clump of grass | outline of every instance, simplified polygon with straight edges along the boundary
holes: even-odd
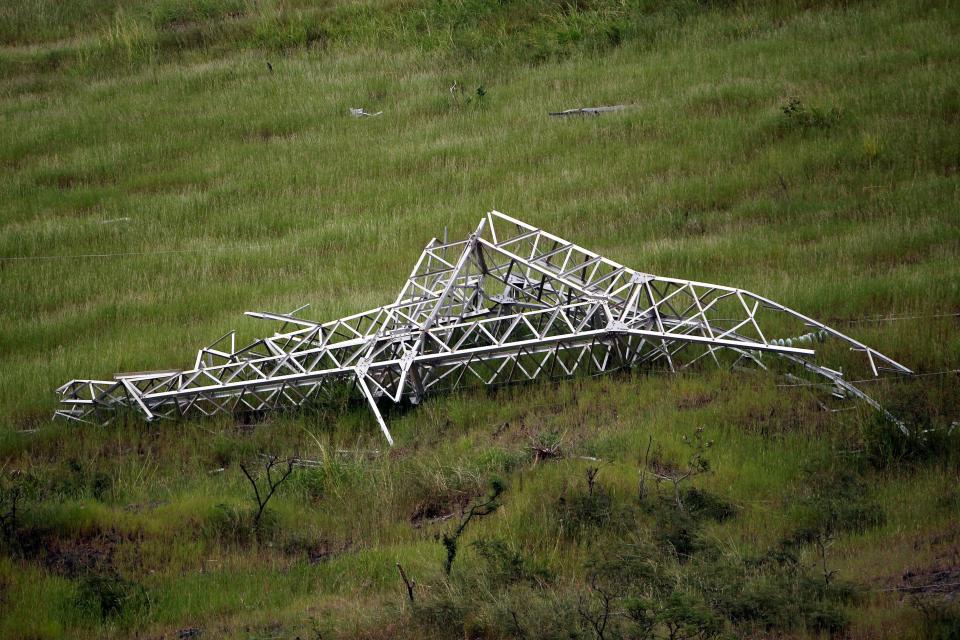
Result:
[[[826,131],[838,125],[844,118],[844,112],[836,107],[824,108],[808,105],[799,98],[794,97],[781,107],[780,127],[781,131]]]
[[[151,4],[149,12],[152,23],[159,29],[182,29],[190,25],[218,19],[242,17],[248,13],[250,6],[248,0],[160,0]]]

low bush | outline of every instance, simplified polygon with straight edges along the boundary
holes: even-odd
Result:
[[[244,546],[250,544],[255,538],[253,519],[255,513],[250,509],[222,503],[213,507],[201,525],[201,530],[206,539],[224,544]],[[260,521],[261,535],[268,537],[273,533],[276,527],[276,520],[272,512],[268,511]]]
[[[547,567],[540,565],[525,557],[512,545],[503,539],[495,538],[490,539],[480,538],[472,543],[473,549],[484,562],[483,573],[488,582],[495,586],[510,585],[520,583],[541,584],[551,579],[551,573]]]
[[[799,510],[800,525],[791,538],[796,543],[810,543],[819,535],[831,536],[847,532],[861,532],[880,525],[885,521],[885,515],[881,506],[872,497],[867,486],[855,473],[848,469],[814,467],[807,468],[803,484],[804,492],[794,501]]]
[[[77,608],[101,622],[118,619],[128,624],[134,623],[143,618],[150,606],[149,594],[141,584],[123,578],[113,573],[105,574],[90,574],[81,579],[76,595]]]
[[[433,594],[428,598],[419,601],[414,605],[412,617],[416,627],[428,637],[441,639],[446,638],[464,638],[464,628],[470,608],[466,604],[468,598],[457,592],[447,589]]]
[[[691,487],[684,490],[683,503],[692,517],[698,520],[710,520],[721,523],[733,518],[738,512],[736,505],[720,496],[702,489]]]
[[[909,433],[905,434],[899,427],[879,412],[861,424],[859,433],[866,461],[874,468],[879,470],[939,462],[954,468],[960,467],[960,426],[951,423],[931,421],[924,417],[915,416],[915,420],[910,421]]]
[[[806,104],[798,98],[793,98],[781,107],[781,115],[779,125],[781,130],[785,131],[798,130],[827,130],[837,125],[843,119],[844,115],[840,109],[833,107],[826,109]]]

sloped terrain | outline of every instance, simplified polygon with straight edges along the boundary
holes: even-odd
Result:
[[[148,2],[29,1],[0,7],[0,292],[0,525],[0,637],[483,637],[956,637],[960,532],[959,365],[960,16],[949,2],[499,2],[247,2],[243,0],[168,0]],[[775,375],[698,368],[678,375],[638,372],[499,390],[467,390],[386,414],[398,444],[388,449],[366,408],[346,402],[278,415],[148,425],[131,417],[103,428],[51,422],[56,387],[70,379],[191,365],[196,349],[235,327],[243,340],[270,330],[240,314],[249,309],[288,311],[309,302],[308,317],[329,319],[390,302],[431,236],[463,237],[494,207],[642,271],[745,287],[827,322],[913,368],[918,377],[872,380],[862,386],[910,427],[909,439],[869,409]],[[289,456],[302,459],[261,512],[243,466],[263,490],[268,456],[280,456],[271,478],[283,476]],[[595,117],[550,118],[551,110],[616,104],[631,108]],[[351,106],[384,115],[352,119]]]

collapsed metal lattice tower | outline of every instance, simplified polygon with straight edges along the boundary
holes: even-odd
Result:
[[[708,358],[719,366],[767,368],[766,352],[797,372],[820,378],[835,395],[858,397],[883,412],[879,404],[847,381],[841,371],[815,362],[813,345],[831,339],[863,355],[873,377],[886,370],[909,375],[910,369],[838,331],[762,296],[741,289],[640,273],[495,210],[487,214],[467,240],[452,242],[430,240],[394,303],[323,324],[283,313],[246,312],[248,316],[281,323],[277,333],[236,350],[233,331],[199,352],[192,369],[117,375],[113,381],[74,380],[57,389],[62,401],[56,417],[106,424],[120,407],[141,412],[148,420],[228,413],[257,412],[301,405],[347,388],[365,398],[389,443],[394,442],[378,407],[378,400],[418,402],[428,393],[472,383],[500,385],[537,379],[601,373],[637,366],[663,366],[674,371]]]

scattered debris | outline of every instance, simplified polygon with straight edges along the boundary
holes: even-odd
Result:
[[[562,452],[559,446],[555,447],[551,447],[543,445],[532,445],[531,448],[534,454],[534,465],[545,460],[558,458],[562,458]]]
[[[137,513],[155,509],[167,502],[159,500],[153,500],[145,503],[133,503],[126,505],[123,509],[128,512]]]
[[[960,594],[960,567],[937,567],[925,570],[909,570],[902,575],[902,584],[894,588],[897,592],[908,594],[914,594],[937,595],[949,598],[953,598]]]
[[[428,518],[413,519],[412,524],[413,528],[420,528],[426,525],[431,525],[446,521],[454,517],[455,513],[449,513],[444,515]]]
[[[562,117],[576,115],[589,115],[596,116],[602,113],[615,112],[627,109],[627,105],[614,105],[612,106],[589,107],[581,108],[577,108],[556,112],[550,112],[549,116]]]
[[[356,118],[369,117],[374,117],[379,116],[384,112],[380,111],[375,113],[371,113],[364,110],[364,108],[350,108],[350,115]]]
[[[321,461],[297,458],[295,457],[291,457],[286,460],[295,467],[318,467],[323,466],[323,462]],[[260,453],[259,456],[263,459],[268,461],[279,457],[277,456],[264,453]]]
[[[123,222],[128,222],[133,219],[129,217],[121,217],[119,218],[109,219],[98,221],[98,224],[104,225],[107,224],[111,224]]]

